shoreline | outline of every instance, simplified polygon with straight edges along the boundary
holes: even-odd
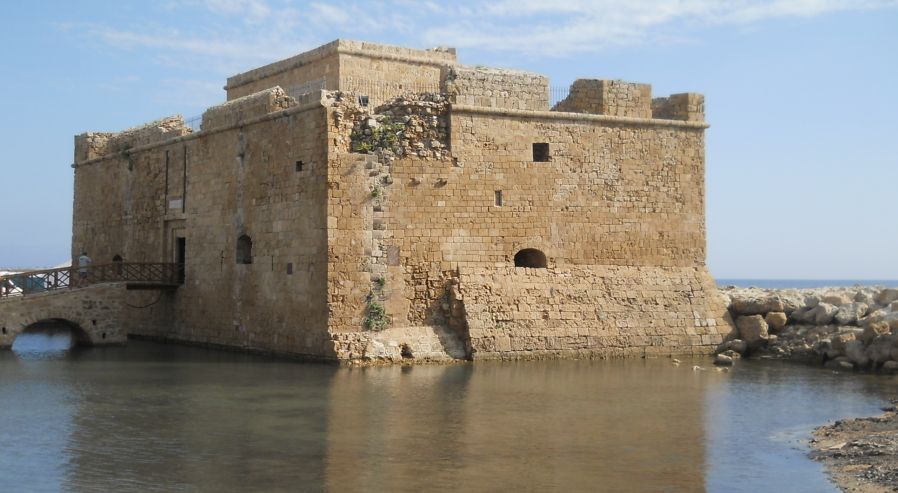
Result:
[[[719,289],[727,299],[728,311],[734,327],[717,350],[715,365],[732,366],[742,357],[779,360],[826,368],[845,374],[876,374],[877,378],[898,379],[898,289],[881,286],[855,286],[846,287],[792,288],[738,288],[730,285]],[[831,481],[844,492],[874,493],[898,490],[898,414],[894,398],[891,405],[883,408],[884,414],[871,417],[847,418],[814,428],[809,445],[809,458],[823,463]]]
[[[898,401],[893,399],[891,405],[883,408],[884,413],[878,416],[857,418],[847,418],[816,428],[809,443],[811,450],[809,454],[810,458],[824,464],[831,481],[837,485],[842,491],[856,493],[873,493],[898,491],[898,413],[895,405]]]

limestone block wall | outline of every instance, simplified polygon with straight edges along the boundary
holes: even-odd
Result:
[[[209,109],[204,112],[202,120],[202,130],[206,131],[211,129],[236,126],[273,112],[296,106],[296,101],[292,98],[280,87],[276,86],[250,95],[235,99]]]
[[[704,121],[704,96],[696,93],[682,93],[680,94],[674,94],[668,97],[653,98],[652,103],[652,118],[691,121]]]
[[[541,269],[507,267],[497,268],[461,268],[459,285],[468,325],[473,358],[526,358],[575,354],[583,356],[636,356],[672,353],[711,353],[729,330],[725,320],[726,306],[716,291],[713,280],[704,267],[645,267],[596,265]]]
[[[651,85],[614,80],[586,79],[578,79],[572,84],[568,97],[556,104],[553,111],[584,113],[641,118],[652,118],[652,108]]]
[[[704,265],[705,252],[703,124],[658,122],[626,123],[602,117],[455,106],[449,113],[451,155],[445,158],[389,157],[349,152],[351,122],[331,126],[338,144],[330,156],[329,255],[330,329],[342,357],[364,357],[374,335],[366,335],[365,318],[372,299],[383,306],[390,329],[422,326],[452,328],[458,337],[485,340],[495,333],[468,334],[465,322],[481,315],[467,311],[470,297],[465,294],[465,273],[474,268],[497,273],[496,283],[507,284],[516,251],[534,247],[546,253],[553,278],[532,280],[569,293],[554,300],[579,311],[587,305],[613,308],[654,313],[655,300],[663,300],[675,313],[662,319],[671,324],[663,338],[634,344],[639,354],[661,344],[667,352],[688,344],[714,344],[693,336],[714,335],[703,329],[706,319],[717,319],[715,304],[695,317],[692,310],[714,291]],[[583,269],[584,282],[613,287],[613,278],[628,280],[620,287],[637,293],[630,302],[599,292],[578,301],[565,276],[573,277],[573,269]],[[567,325],[545,325],[545,337],[564,327],[599,327],[599,319],[571,319]],[[619,314],[640,336],[650,322]],[[494,302],[481,297],[475,305],[503,304],[516,295],[497,292]],[[623,346],[610,340],[589,339],[588,346],[596,350]],[[534,161],[534,143],[549,145],[548,161]],[[472,294],[493,281],[470,284]],[[568,350],[543,345],[538,351]],[[537,298],[545,302],[554,294],[550,291]],[[592,268],[604,269],[601,274],[589,273]],[[694,301],[682,302],[688,294]]]
[[[539,74],[521,71],[471,66],[453,65],[444,67],[442,76],[444,86],[443,90],[449,95],[451,101],[456,104],[500,108],[542,111],[549,110],[549,91],[548,78]]]
[[[276,86],[280,86],[289,92],[291,88],[312,82],[324,81],[327,90],[350,90],[372,95],[378,102],[407,90],[424,87],[438,87],[440,79],[440,66],[456,61],[454,49],[441,49],[423,50],[348,40],[337,40],[315,49],[229,78],[226,85],[227,99],[231,100]]]
[[[326,331],[326,186],[327,140],[324,109],[318,101],[305,107],[290,107],[251,119],[239,104],[216,109],[209,121],[225,125],[150,145],[76,164],[72,254],[86,249],[95,262],[109,262],[116,253],[128,261],[174,262],[178,237],[186,240],[186,281],[169,300],[164,298],[149,311],[172,314],[169,322],[140,324],[134,329],[137,334],[199,343],[225,345],[316,358],[333,358],[332,345]],[[236,242],[244,233],[253,239],[253,263],[236,264]],[[133,303],[139,306],[155,301],[151,299]]]

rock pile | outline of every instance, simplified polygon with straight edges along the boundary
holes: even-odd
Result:
[[[437,93],[406,93],[376,108],[373,113],[362,112],[355,117],[351,135],[351,150],[355,152],[370,153],[377,152],[400,158],[406,156],[414,156],[425,159],[440,159],[449,157],[448,134],[448,100],[444,95]]]
[[[764,357],[784,358],[820,363],[835,369],[866,369],[898,374],[898,289],[866,287],[776,290],[732,287],[721,290],[730,299],[729,310],[736,327],[719,347],[717,364],[731,364],[735,356],[760,355]]]

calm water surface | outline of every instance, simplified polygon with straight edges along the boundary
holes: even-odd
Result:
[[[835,491],[818,464],[806,459],[804,442],[813,426],[844,416],[873,414],[895,392],[897,381],[893,377],[848,376],[827,371],[775,363],[743,362],[731,373],[716,372],[705,360],[687,361],[677,368],[667,360],[529,362],[353,370],[280,361],[232,353],[132,341],[129,346],[35,355],[0,352],[0,483],[4,491],[411,491],[434,490],[483,491],[515,490],[622,491]],[[692,371],[693,363],[709,367],[708,371]]]

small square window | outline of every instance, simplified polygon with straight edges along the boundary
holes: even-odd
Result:
[[[296,172],[300,172],[303,171],[305,164],[302,160],[299,160],[295,162],[295,168]]]
[[[358,98],[358,104],[363,107],[367,107],[369,104],[369,96],[367,95],[359,95]]]
[[[533,143],[532,147],[533,155],[533,162],[546,162],[550,161],[550,151],[548,143]]]

